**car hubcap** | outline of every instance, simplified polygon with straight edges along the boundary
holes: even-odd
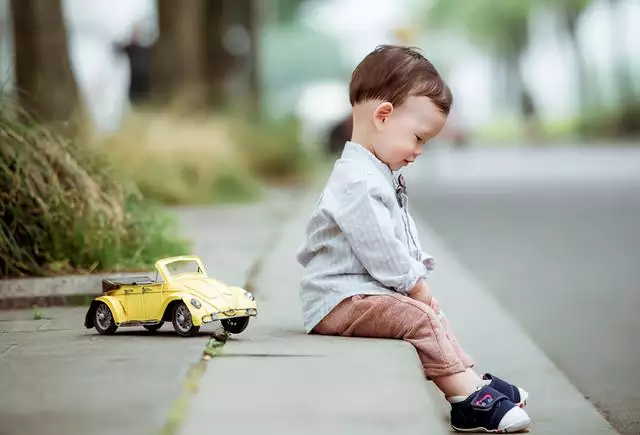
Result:
[[[178,327],[181,331],[188,331],[191,327],[191,316],[187,308],[183,306],[179,306],[176,311],[176,323]]]
[[[106,305],[100,305],[97,310],[96,315],[96,321],[99,327],[104,330],[109,328],[111,324],[112,320],[111,312]]]

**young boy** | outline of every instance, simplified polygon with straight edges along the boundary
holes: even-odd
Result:
[[[470,368],[475,364],[459,345],[427,282],[427,278],[434,268],[434,259],[422,250],[413,220],[407,209],[407,198],[402,177],[395,178],[394,172],[410,164],[422,154],[424,145],[443,128],[452,103],[451,92],[433,65],[416,50],[397,46],[380,46],[364,58],[353,72],[349,90],[353,122],[352,138],[346,144],[341,157],[336,164],[308,224],[306,241],[298,253],[298,261],[305,268],[301,284],[301,295],[306,332],[316,334],[403,339],[415,346],[423,366],[426,378],[433,381],[451,404],[451,424],[455,430],[471,432],[515,432],[529,427],[530,420],[523,408],[528,393],[514,385],[488,374],[481,377]]]

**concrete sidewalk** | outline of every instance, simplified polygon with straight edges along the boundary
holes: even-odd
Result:
[[[56,307],[40,309],[45,318],[34,321],[34,310],[0,310],[0,435],[68,435],[155,434],[163,428],[175,400],[180,394],[190,366],[199,360],[212,331],[212,327],[202,329],[198,336],[186,339],[178,336],[169,323],[155,334],[140,328],[121,328],[114,336],[99,336],[95,330],[86,330],[83,324],[86,307],[64,308]],[[257,260],[264,255],[272,245],[284,213],[291,209],[296,200],[294,194],[281,190],[274,190],[259,204],[182,208],[178,209],[182,234],[195,241],[194,253],[201,255],[211,274],[230,284],[242,285],[251,275]]]
[[[417,355],[411,346],[401,341],[308,336],[303,333],[298,296],[299,268],[295,261],[295,252],[302,241],[305,223],[317,195],[311,195],[288,224],[288,231],[273,250],[256,282],[259,315],[242,335],[231,337],[221,353],[210,361],[179,429],[184,435],[201,431],[226,433],[295,434],[303,433],[316,434],[444,434],[451,433],[448,423],[448,406],[434,385],[424,380]],[[460,340],[479,363],[478,370],[491,372],[520,384],[531,393],[531,404],[527,409],[533,420],[532,432],[540,434],[615,434],[611,427],[528,337],[518,325],[440,242],[424,222],[419,222],[422,241],[437,258],[438,269],[432,280],[432,287],[456,330]]]

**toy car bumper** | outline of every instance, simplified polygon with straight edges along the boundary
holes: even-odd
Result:
[[[247,309],[241,309],[231,310],[226,312],[222,312],[207,314],[202,317],[202,323],[208,323],[219,320],[233,318],[252,316],[257,316],[257,309],[253,308]]]

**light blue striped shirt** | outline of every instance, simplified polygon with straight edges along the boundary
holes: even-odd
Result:
[[[394,292],[405,294],[410,291],[420,278],[428,276],[434,267],[433,257],[423,252],[414,222],[408,210],[408,199],[390,169],[365,148],[353,142],[347,142],[341,156],[336,163],[307,225],[305,242],[297,253],[297,260],[304,268],[300,285],[300,291],[305,329],[308,333],[337,305],[345,298],[358,294],[390,294]]]

